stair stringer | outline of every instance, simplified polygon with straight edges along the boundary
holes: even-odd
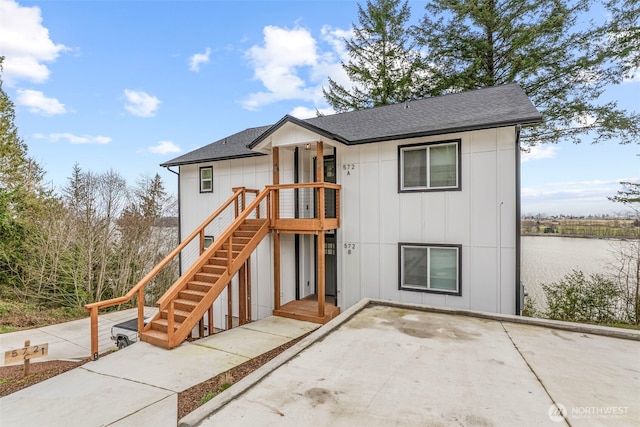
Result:
[[[269,233],[269,221],[265,220],[251,239],[234,259],[231,265],[231,270],[227,267],[220,277],[211,285],[211,288],[189,315],[174,332],[171,337],[167,336],[165,346],[170,349],[179,346],[186,338],[215,301],[226,288],[234,276],[268,233]],[[190,280],[193,280],[197,274],[202,272],[202,266],[206,264],[218,251],[226,251],[221,248],[222,244],[218,249],[205,252],[194,264],[201,266],[195,270],[190,270],[188,274],[179,279],[182,283],[180,287],[172,288],[170,300],[175,300],[181,290],[186,288]],[[157,314],[153,318],[145,327],[145,332],[151,329],[152,322],[162,317],[162,310],[159,310]],[[144,331],[141,338],[144,342]],[[235,229],[239,229],[238,225]]]
[[[265,222],[232,263],[231,272],[227,269],[219,279],[214,284],[212,288],[194,309],[189,316],[175,332],[175,337],[174,342],[178,345],[190,334],[193,329],[226,287],[248,258],[255,250],[259,244],[269,232],[269,226],[267,220]]]

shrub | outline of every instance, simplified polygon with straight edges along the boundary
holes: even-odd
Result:
[[[620,317],[621,311],[619,305],[623,295],[621,290],[614,281],[610,280],[599,274],[595,274],[587,276],[581,271],[574,270],[556,283],[541,285],[547,300],[548,307],[545,313],[545,317],[556,320],[598,323],[609,323],[617,321]]]

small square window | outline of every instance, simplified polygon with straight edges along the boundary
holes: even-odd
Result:
[[[419,291],[457,295],[461,295],[461,284],[460,261],[461,245],[439,245],[400,243],[399,248],[400,277],[399,290]]]
[[[200,192],[202,193],[213,192],[213,176],[212,166],[206,167],[200,167]]]
[[[455,140],[426,144],[399,146],[399,192],[416,191],[433,191],[460,190],[460,140]]]
[[[204,236],[203,245],[203,251],[209,248],[214,241],[214,236],[210,236],[206,235]]]

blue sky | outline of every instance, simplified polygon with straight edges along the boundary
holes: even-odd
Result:
[[[47,171],[46,180],[58,189],[65,185],[75,162],[85,170],[100,172],[113,168],[132,183],[142,177],[160,173],[170,191],[176,191],[176,177],[158,164],[245,128],[274,123],[286,114],[310,118],[317,109],[330,114],[321,92],[329,76],[342,83],[348,83],[339,61],[347,59],[342,41],[357,18],[357,1],[28,1],[0,0],[0,55],[6,56],[3,76],[4,88],[16,105],[16,123],[30,153]],[[612,142],[598,145],[586,143],[540,146],[522,158],[523,213],[572,214],[618,213],[623,207],[606,201],[619,187],[619,180],[640,181],[640,143],[624,146]],[[623,108],[640,110],[640,77],[606,91],[605,99],[616,99]],[[410,1],[414,21],[423,15],[422,2]]]

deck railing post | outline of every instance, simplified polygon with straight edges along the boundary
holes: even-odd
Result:
[[[98,342],[98,307],[92,307],[90,312],[91,320],[91,349],[92,357],[94,361],[98,360],[99,355]]]
[[[232,283],[230,280],[227,286],[227,329],[230,329],[229,330],[233,328],[233,317],[232,296]]]
[[[227,268],[230,275],[232,267],[233,259],[233,234],[230,234],[228,240],[228,251]]]
[[[144,287],[142,287],[138,290],[137,297],[138,319],[138,333],[142,332],[144,328]]]
[[[169,346],[172,347],[172,343],[174,334],[174,300],[172,299],[169,303],[167,317],[167,339],[169,343]]]

